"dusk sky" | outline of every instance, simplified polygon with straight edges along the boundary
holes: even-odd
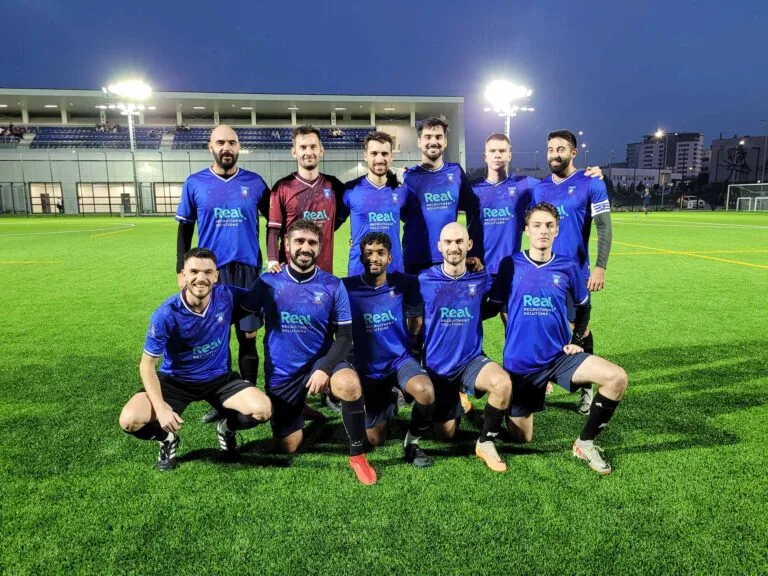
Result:
[[[503,119],[484,111],[483,87],[494,78],[507,78],[533,87],[535,112],[512,119],[512,142],[517,164],[532,166],[534,149],[544,150],[546,132],[559,127],[585,131],[590,163],[607,163],[612,149],[616,161],[624,161],[626,144],[656,129],[704,132],[706,147],[719,135],[766,134],[768,116],[768,41],[765,34],[768,12],[767,0],[620,2],[616,1],[544,2],[505,0],[430,2],[396,0],[368,2],[346,0],[243,2],[87,2],[80,0],[3,0],[3,54],[0,87],[15,88],[97,89],[123,71],[139,73],[158,91],[169,91],[464,96],[468,167],[480,165],[483,139],[489,133],[503,130]]]

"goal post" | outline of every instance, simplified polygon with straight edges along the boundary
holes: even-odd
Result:
[[[730,184],[727,189],[726,210],[749,212],[759,211],[763,212],[768,210],[768,184],[758,183],[752,184]]]

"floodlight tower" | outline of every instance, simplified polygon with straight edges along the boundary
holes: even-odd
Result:
[[[510,133],[510,119],[518,114],[518,112],[534,112],[534,107],[521,106],[517,103],[526,103],[532,94],[532,90],[523,85],[517,85],[505,80],[495,80],[486,87],[484,94],[491,106],[484,109],[487,111],[492,111],[505,118],[505,134],[509,139]]]

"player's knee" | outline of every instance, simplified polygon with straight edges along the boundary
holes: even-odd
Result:
[[[449,441],[453,439],[456,433],[456,427],[455,422],[436,424],[435,423],[434,428],[435,436],[438,441]]]
[[[272,408],[271,401],[266,397],[254,403],[251,410],[251,417],[259,421],[263,422],[267,421],[271,418],[272,414]]]
[[[612,386],[614,389],[620,396],[623,395],[628,385],[628,376],[626,372],[622,367],[616,366],[611,378],[612,382]]]
[[[375,429],[367,429],[366,434],[369,442],[374,448],[383,444],[385,440],[385,436],[383,432],[379,430],[374,428]]]
[[[138,414],[133,410],[127,406],[123,408],[119,417],[119,425],[125,432],[130,433],[135,432],[147,424],[147,420],[140,418]]]
[[[411,394],[418,403],[425,405],[433,404],[435,399],[434,394],[434,389],[432,383],[426,379],[416,379],[409,387],[409,394]]]
[[[488,387],[490,392],[495,395],[507,398],[511,397],[512,387],[511,380],[507,374],[503,372],[499,373],[495,373],[489,381]]]
[[[362,395],[362,390],[359,379],[355,373],[351,370],[342,375],[337,374],[333,376],[332,385],[332,393],[341,400],[346,401],[354,401],[359,399]]]
[[[286,437],[278,439],[277,446],[279,451],[286,454],[292,454],[296,452],[300,446],[302,441],[303,435],[300,430],[299,433],[294,433]]]

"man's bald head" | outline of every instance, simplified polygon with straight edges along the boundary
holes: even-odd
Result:
[[[443,256],[445,262],[452,265],[458,265],[466,259],[467,254],[472,247],[472,242],[469,236],[467,228],[463,225],[457,222],[453,222],[444,226],[440,234],[440,239],[438,243],[438,248]]]
[[[209,139],[208,149],[212,152],[216,166],[225,173],[234,170],[239,156],[240,146],[238,136],[234,129],[230,126],[226,125],[219,125],[212,130]]]

